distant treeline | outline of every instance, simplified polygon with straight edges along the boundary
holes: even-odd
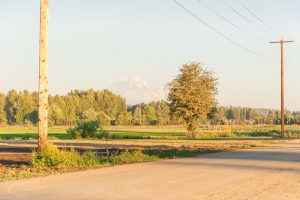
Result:
[[[116,95],[108,90],[95,91],[91,89],[90,90],[82,91],[77,90],[69,92],[67,95],[61,95],[49,96],[49,126],[67,126],[74,125],[77,120],[98,120],[104,125],[183,125],[183,119],[176,119],[170,116],[170,110],[168,102],[162,100],[149,103],[150,104],[141,104],[130,106],[126,104],[126,100],[120,96]],[[31,93],[27,91],[18,92],[13,89],[6,94],[0,93],[0,125],[35,125],[38,120],[38,94],[35,92]],[[207,119],[203,120],[202,123],[215,125],[222,124],[279,124],[281,120],[280,117],[280,111],[276,110],[247,108],[233,106],[229,107],[220,106],[215,108],[208,114]],[[291,112],[286,109],[285,120],[285,124],[300,124],[300,112]]]

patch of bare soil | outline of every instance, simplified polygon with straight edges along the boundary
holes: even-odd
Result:
[[[10,165],[16,165],[16,166],[20,165],[29,164],[29,163],[31,159],[31,154],[24,154],[14,153],[10,153],[8,154],[0,154],[0,166],[3,165],[7,166]]]

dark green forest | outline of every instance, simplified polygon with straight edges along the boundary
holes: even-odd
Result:
[[[67,126],[74,125],[79,120],[99,120],[102,125],[158,125],[162,126],[167,125],[180,125],[184,124],[183,119],[171,117],[169,103],[163,100],[152,102],[148,104],[128,105],[125,99],[120,96],[115,94],[108,90],[95,91],[91,89],[84,91],[74,90],[65,95],[61,95],[49,96],[49,126]],[[21,92],[11,90],[6,94],[0,93],[0,125],[34,125],[37,123],[38,95],[36,92],[29,92],[25,90]],[[227,107],[219,106],[211,110],[206,119],[203,119],[201,123],[206,124],[220,125],[237,124],[280,124],[280,110],[248,108],[233,106]],[[285,119],[285,124],[300,124],[300,112],[293,112],[286,110]]]

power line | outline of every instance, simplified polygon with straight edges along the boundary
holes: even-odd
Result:
[[[270,30],[279,35],[282,37],[284,37],[284,34],[283,34],[277,30],[275,29],[271,26],[270,26],[260,17],[251,9],[244,3],[240,0],[237,0],[241,5],[246,10],[255,18],[264,25]],[[294,48],[295,46],[297,50],[300,51],[300,46],[296,43],[294,43]],[[300,56],[295,54],[299,54],[292,48],[290,49],[294,52],[292,53],[297,56],[298,57]],[[292,37],[287,37],[290,38]],[[226,0],[222,0],[224,1]]]
[[[186,11],[186,12],[192,16],[200,22],[212,30],[220,36],[222,37],[233,44],[246,51],[254,55],[265,59],[268,60],[274,61],[274,59],[266,57],[266,56],[259,54],[252,50],[248,48],[233,40],[219,31],[215,28],[207,23],[185,7],[176,0],[173,0],[176,4]]]
[[[300,45],[299,47],[298,43],[294,43],[297,50],[300,51]]]
[[[297,71],[295,69],[292,64],[288,62],[286,65],[287,65],[289,69],[293,72],[293,75],[297,76],[299,78],[300,77],[300,73]],[[299,80],[299,79],[298,78],[298,80]]]
[[[298,66],[300,69],[300,65],[297,64],[293,62],[290,58],[291,57],[286,56],[286,60],[293,69],[293,70],[297,71],[295,67],[294,69],[294,66]],[[297,72],[297,74],[298,74],[298,73]]]
[[[299,59],[299,55],[297,51],[292,48],[289,48],[289,51],[292,52],[293,56],[298,59]]]
[[[283,34],[278,31],[270,26],[266,23],[265,22],[265,21],[256,14],[247,6],[240,0],[236,0],[242,5],[242,7],[246,10],[255,18],[263,24],[268,28],[274,32],[278,34],[283,37]]]
[[[240,18],[241,18],[245,21],[252,25],[253,26],[254,26],[264,32],[268,34],[269,36],[271,33],[261,27],[256,25],[250,20],[238,11],[235,9],[229,4],[224,0],[221,1],[224,3],[228,8],[229,6],[229,9],[233,11],[236,15],[240,16]]]
[[[197,1],[208,9],[213,13],[223,20],[239,30],[245,33],[260,39],[266,40],[267,38],[253,33],[246,30],[239,26],[235,24],[219,13],[213,9],[201,0],[197,0]]]

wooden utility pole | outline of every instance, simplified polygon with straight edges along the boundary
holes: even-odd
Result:
[[[48,17],[49,13],[48,4],[48,0],[40,0],[40,40],[39,63],[39,96],[38,127],[38,147],[40,150],[47,145],[48,123]]]
[[[282,40],[278,41],[274,41],[269,43],[276,43],[280,44],[281,54],[281,135],[283,139],[284,137],[284,125],[285,119],[284,114],[285,110],[284,105],[284,44],[287,43],[294,42],[292,41],[287,41]]]

